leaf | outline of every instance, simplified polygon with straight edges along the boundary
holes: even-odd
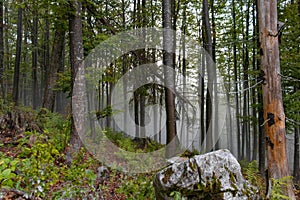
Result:
[[[13,181],[11,179],[7,179],[5,180],[1,183],[1,187],[5,188],[9,188],[13,187]]]
[[[11,176],[11,169],[6,169],[1,173],[4,178],[10,178]]]

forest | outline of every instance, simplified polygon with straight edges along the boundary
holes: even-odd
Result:
[[[40,0],[0,0],[0,199],[158,199],[154,182],[157,173],[170,165],[170,159],[183,159],[227,148],[239,162],[243,176],[255,187],[257,199],[300,199],[300,0],[146,0],[60,0],[56,1]],[[215,195],[217,181],[212,189],[196,198],[187,198],[182,190],[172,188],[169,199],[217,199]]]

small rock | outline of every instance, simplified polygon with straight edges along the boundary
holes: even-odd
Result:
[[[97,168],[97,177],[98,179],[102,178],[102,179],[107,177],[109,172],[108,168],[105,166],[101,166]]]

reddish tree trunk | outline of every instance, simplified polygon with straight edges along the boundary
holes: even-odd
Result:
[[[262,87],[263,91],[263,98],[264,116],[266,133],[267,151],[268,170],[269,178],[279,179],[290,175],[287,160],[285,124],[285,117],[282,100],[279,53],[277,27],[277,0],[270,0],[268,1],[258,0],[258,12],[259,28],[260,42],[261,64],[261,68],[265,76],[265,83]],[[293,199],[295,199],[292,183],[291,180],[284,189],[286,195]]]

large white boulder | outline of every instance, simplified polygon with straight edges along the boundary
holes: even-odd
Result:
[[[249,199],[256,199],[256,189],[245,180],[241,172],[241,168],[235,157],[231,154],[229,150],[220,150],[201,155],[197,155],[184,161],[174,163],[156,174],[154,182],[155,191],[157,200],[171,200],[170,194],[174,191],[180,192],[185,199],[222,199],[226,200]]]

